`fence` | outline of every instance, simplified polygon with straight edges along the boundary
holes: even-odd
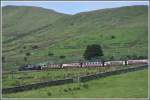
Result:
[[[37,83],[26,85],[9,88],[6,88],[2,89],[2,93],[12,93],[22,91],[34,89],[40,88],[48,86],[59,85],[70,83],[79,82],[84,82],[95,79],[105,77],[107,76],[119,74],[133,71],[141,70],[149,67],[147,66],[149,65],[144,65],[142,66],[134,67],[123,69],[113,71],[107,72],[98,73],[90,75],[80,76],[75,78],[71,78],[60,80],[49,81],[45,82]]]
[[[26,85],[9,88],[6,88],[2,89],[2,93],[12,93],[22,91],[34,89],[40,88],[48,86],[58,85],[70,83],[73,83],[73,79],[65,79],[61,80],[57,80],[44,82],[37,83]]]
[[[141,70],[149,67],[147,66],[149,65],[144,65],[142,66],[134,67],[123,69],[113,71],[105,72],[98,73],[89,75],[81,76],[80,75],[79,81],[82,82],[83,82],[95,79],[108,76],[113,75],[124,73],[134,71]]]

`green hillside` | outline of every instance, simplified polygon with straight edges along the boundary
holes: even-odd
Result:
[[[97,10],[93,11],[80,13],[73,15],[69,15],[58,13],[54,11],[36,7],[11,6],[7,6],[2,9],[3,13],[2,18],[3,16],[3,25],[2,23],[3,31],[3,54],[4,60],[7,60],[3,64],[3,69],[6,70],[16,68],[21,65],[27,63],[38,63],[47,61],[58,62],[75,61],[80,60],[85,49],[87,45],[92,44],[99,44],[102,46],[105,56],[109,58],[119,59],[125,56],[140,56],[147,57],[148,51],[148,6],[131,6],[118,8]],[[30,55],[25,63],[24,59],[26,53],[30,53]],[[65,60],[58,57],[62,55],[66,56]],[[53,56],[48,56],[48,54],[53,54]]]

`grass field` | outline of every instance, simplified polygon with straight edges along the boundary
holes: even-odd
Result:
[[[100,79],[91,81],[84,83],[76,83],[58,86],[54,86],[45,88],[38,89],[36,90],[26,91],[18,93],[4,94],[3,97],[6,98],[28,98],[68,98],[147,98],[148,96],[148,70],[145,69],[145,70],[127,73],[126,74],[116,75]]]
[[[87,68],[73,68],[57,69],[53,69],[37,71],[29,71],[19,72],[19,71],[12,73],[11,72],[9,73],[3,74],[2,78],[3,84],[3,88],[13,87],[16,86],[30,84],[38,82],[41,82],[51,80],[55,80],[59,79],[70,78],[92,73],[101,72],[112,70],[117,68],[118,69],[122,67],[120,66],[115,66],[113,67],[103,67]]]

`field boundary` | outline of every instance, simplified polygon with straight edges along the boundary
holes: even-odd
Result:
[[[84,82],[99,78],[102,78],[107,76],[116,75],[129,72],[141,70],[148,68],[148,65],[143,65],[141,66],[133,67],[122,69],[112,71],[104,72],[99,72],[95,74],[81,76],[74,78],[70,78],[59,80],[54,80],[43,82],[30,84],[21,86],[14,87],[8,88],[4,88],[2,89],[2,93],[13,93],[23,91],[35,89],[41,88],[49,86],[59,85],[71,83],[80,82]]]
[[[12,93],[16,92],[29,90],[41,88],[49,86],[60,85],[68,83],[73,83],[73,79],[72,78],[68,78],[68,79],[59,80],[55,80],[43,82],[35,83],[27,85],[17,86],[18,87],[4,88],[2,89],[2,93]]]
[[[84,82],[92,80],[99,78],[106,77],[107,76],[116,75],[124,73],[136,71],[141,70],[148,68],[148,65],[142,65],[144,66],[133,67],[122,69],[112,71],[104,72],[99,72],[95,74],[88,75],[82,76],[80,76],[79,80],[80,82]]]

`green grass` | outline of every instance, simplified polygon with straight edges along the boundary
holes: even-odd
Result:
[[[85,83],[76,83],[50,87],[38,89],[36,90],[27,91],[16,93],[7,94],[3,94],[3,97],[6,98],[47,98],[147,98],[148,96],[148,70],[145,69],[145,70],[127,73],[126,74],[116,75],[108,77],[90,81]]]
[[[121,66],[114,66],[112,67],[104,67],[88,68],[73,68],[57,69],[52,69],[37,71],[27,71],[21,72],[17,71],[12,73],[12,72],[7,73],[3,73],[2,78],[2,82],[3,88],[13,87],[15,86],[31,84],[33,83],[46,81],[50,80],[54,80],[67,78],[71,78],[83,75],[90,74],[98,72],[110,71],[110,70],[122,68]]]
[[[50,10],[50,11],[42,8],[32,7],[22,7],[8,6],[3,8],[3,40],[3,56],[5,56],[7,60],[6,63],[3,63],[3,70],[8,70],[17,69],[21,65],[27,63],[40,63],[46,61],[57,61],[57,63],[62,62],[66,62],[79,61],[82,57],[84,51],[87,45],[92,44],[98,44],[102,45],[102,48],[106,57],[114,56],[115,59],[119,59],[127,55],[133,56],[134,55],[139,56],[143,56],[147,57],[148,53],[148,6],[137,6],[125,7],[110,9],[99,10],[76,14],[74,15],[67,15],[55,12]],[[28,62],[24,62],[25,52],[29,52],[32,54],[28,58]],[[32,45],[37,45],[40,47],[37,49],[32,49]],[[48,55],[49,52],[53,52],[54,56],[50,57]],[[59,56],[64,55],[67,57],[64,59],[60,59]],[[116,37],[113,40],[111,37],[112,35]],[[22,48],[26,45],[26,49]]]

